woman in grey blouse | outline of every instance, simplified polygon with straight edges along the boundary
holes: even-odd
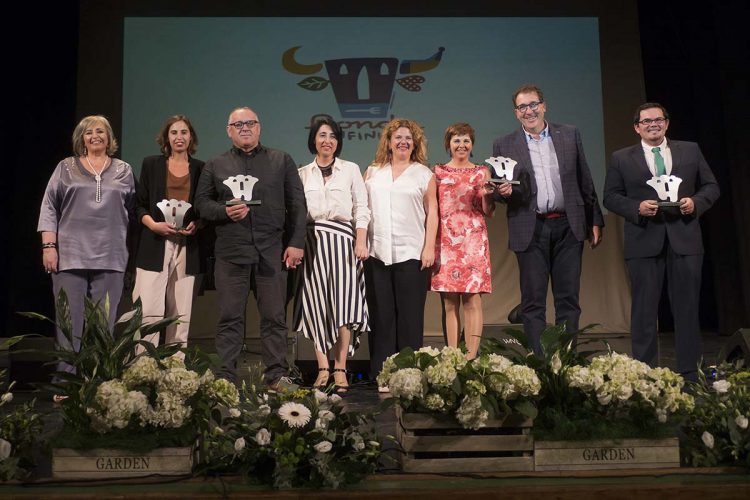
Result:
[[[110,124],[104,116],[96,115],[83,118],[73,131],[72,144],[75,156],[66,158],[57,165],[49,181],[42,201],[38,226],[42,240],[43,264],[46,271],[51,274],[53,290],[56,298],[62,289],[68,297],[74,342],[70,347],[59,329],[56,333],[56,341],[62,346],[79,350],[84,319],[84,297],[103,302],[109,296],[109,316],[110,330],[114,324],[123,286],[123,278],[128,256],[126,237],[134,200],[134,179],[130,165],[112,156],[117,149],[117,143]],[[58,369],[72,372],[72,367],[63,364]]]

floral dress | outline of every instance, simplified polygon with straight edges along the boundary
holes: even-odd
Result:
[[[434,171],[437,183],[439,222],[435,261],[436,262],[431,281],[432,291],[467,293],[491,293],[491,269],[487,228],[482,208],[483,185],[486,181],[486,172],[485,167],[455,168],[444,165],[437,165]]]

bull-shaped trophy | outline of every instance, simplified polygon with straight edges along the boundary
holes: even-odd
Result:
[[[252,176],[244,175],[238,175],[229,177],[223,181],[223,184],[229,187],[233,195],[233,199],[225,202],[227,206],[242,204],[249,205],[261,205],[261,200],[253,200],[253,196],[252,194],[254,185],[260,180]]]
[[[164,199],[155,205],[163,212],[165,222],[170,224],[178,231],[185,228],[184,222],[186,213],[192,206],[189,202],[173,199],[168,200]]]
[[[659,207],[663,207],[672,206],[670,207],[680,206],[678,195],[679,186],[682,181],[682,179],[673,175],[662,175],[658,176],[655,176],[645,182],[655,190],[660,201],[656,202]]]
[[[289,72],[302,75],[312,75],[322,70],[324,65],[329,79],[319,76],[310,76],[297,83],[306,90],[317,91],[325,89],[330,82],[342,117],[347,118],[383,118],[387,116],[392,100],[394,81],[411,93],[421,91],[421,84],[426,80],[423,76],[414,74],[431,70],[438,66],[441,60],[444,47],[440,47],[437,52],[429,58],[421,60],[404,60],[399,63],[398,58],[354,58],[327,60],[323,63],[309,64],[302,64],[296,61],[295,54],[302,46],[296,46],[285,51],[282,57],[282,65]],[[396,79],[397,71],[402,75],[410,75]]]
[[[515,185],[521,184],[519,180],[513,180],[514,174],[514,168],[518,162],[510,158],[502,157],[491,157],[484,160],[491,165],[494,175],[490,180],[491,182],[500,183],[509,183]]]

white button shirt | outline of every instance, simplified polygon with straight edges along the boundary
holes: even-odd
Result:
[[[370,210],[368,206],[368,195],[359,166],[354,163],[336,158],[332,168],[332,174],[326,184],[321,172],[315,161],[299,169],[299,174],[303,184],[307,204],[308,216],[308,221],[331,220],[347,223],[352,223],[356,229],[367,228],[370,221]]]
[[[390,162],[380,167],[372,166],[368,168],[365,182],[369,196],[369,204],[371,212],[371,222],[368,233],[371,256],[380,260],[387,266],[413,259],[419,260],[424,246],[426,213],[424,205],[424,197],[433,174],[429,168],[419,163],[412,163],[394,182]]]
[[[666,174],[670,176],[672,169],[672,161],[671,150],[668,146],[666,137],[659,146],[661,156],[664,160]],[[640,141],[643,149],[646,161],[649,169],[654,176],[656,175],[655,160],[655,156],[651,149],[657,146],[648,145],[644,141]]]

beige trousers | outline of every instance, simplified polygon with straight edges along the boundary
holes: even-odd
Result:
[[[159,272],[152,271],[136,268],[136,279],[133,294],[133,301],[140,297],[142,302],[143,318],[143,324],[149,324],[155,322],[165,317],[179,316],[179,323],[170,325],[166,329],[165,344],[179,343],[183,346],[187,345],[190,318],[192,307],[195,276],[186,274],[186,247],[183,241],[175,241],[167,239],[165,243],[165,251],[163,269]],[[155,332],[143,338],[155,345],[159,344],[160,332]],[[144,351],[143,347],[139,346],[136,352],[140,353]]]

